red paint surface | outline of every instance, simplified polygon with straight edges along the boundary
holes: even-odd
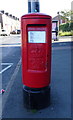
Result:
[[[51,24],[52,26],[51,18],[50,16],[38,13],[34,13],[29,14],[22,16],[21,20],[22,36],[22,78],[23,84],[29,87],[34,88],[39,88],[48,86],[50,84],[51,72]],[[28,41],[29,37],[28,39],[28,32],[31,31],[44,31],[46,32],[45,43],[29,43]]]

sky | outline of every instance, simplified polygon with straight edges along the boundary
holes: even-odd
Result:
[[[72,0],[40,0],[40,12],[43,13],[50,15],[53,17],[57,15],[57,11],[58,12],[62,10],[71,10],[71,4]],[[5,12],[9,12],[8,13],[20,18],[21,16],[28,13],[28,0],[0,0],[0,10],[5,10]]]

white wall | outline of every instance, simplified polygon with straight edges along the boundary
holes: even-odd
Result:
[[[2,15],[3,21],[3,29],[4,29],[9,32],[12,32],[13,30],[20,29],[20,22],[19,21],[12,18],[11,17],[4,14]]]
[[[0,24],[0,33],[1,31],[1,22]]]

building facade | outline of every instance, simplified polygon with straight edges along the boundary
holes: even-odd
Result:
[[[61,18],[63,17],[60,15],[58,15],[54,17],[53,20],[56,20],[60,23],[59,24],[65,23],[65,20]]]
[[[20,22],[19,18],[16,17],[11,14],[7,13],[3,12],[5,11],[0,11],[0,26],[1,28],[0,29],[3,29],[9,32],[16,31],[16,30],[20,30]]]
[[[73,0],[71,3],[71,11],[73,12]],[[71,16],[71,20],[73,23],[73,14]]]

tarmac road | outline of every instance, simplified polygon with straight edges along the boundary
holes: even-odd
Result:
[[[10,81],[12,75],[14,71],[19,60],[21,56],[21,46],[20,48],[21,44],[21,40],[19,35],[15,36],[17,35],[13,36],[14,35],[10,36],[7,36],[3,37],[5,36],[0,36],[0,109],[1,107],[0,112],[0,117],[2,113],[2,101],[3,103],[2,98],[3,95],[1,95],[1,91],[2,89],[6,91],[7,88]]]
[[[18,62],[21,56],[21,50],[20,46],[17,45],[20,45],[20,37],[18,36],[7,36],[5,37],[0,38],[0,53],[1,63],[0,64],[2,69],[0,71],[0,75],[2,75],[2,89],[4,89],[5,90],[10,79],[12,74],[13,74],[14,70],[15,69]]]
[[[21,66],[21,59],[17,58],[17,56],[15,56],[18,60],[15,62],[17,63],[13,73],[11,76],[10,82],[7,88],[5,93],[3,95],[3,107],[2,118],[71,118],[71,54],[73,51],[73,46],[72,48],[71,43],[63,43],[65,44],[60,43],[58,44],[53,44],[52,51],[52,62],[51,79],[51,105],[47,108],[40,110],[35,113],[33,111],[29,110],[29,112],[25,107],[24,109],[23,102],[22,84]],[[19,50],[17,50],[13,53],[20,53]]]

